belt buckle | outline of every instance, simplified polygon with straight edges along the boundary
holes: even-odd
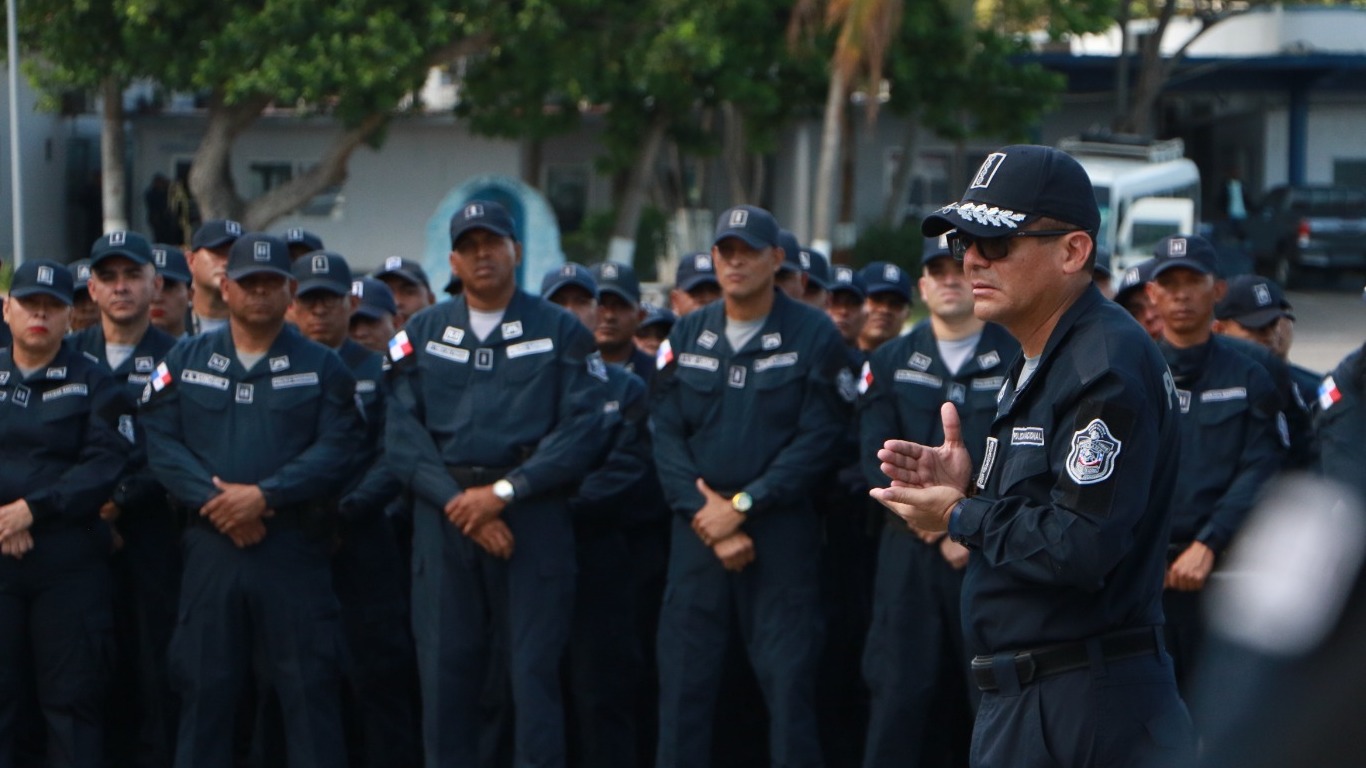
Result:
[[[1017,678],[1021,686],[1027,685],[1033,682],[1037,673],[1037,666],[1032,652],[1027,651],[1023,651],[1016,654],[1013,660]]]

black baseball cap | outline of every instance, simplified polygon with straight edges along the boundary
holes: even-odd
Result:
[[[292,248],[299,247],[306,248],[305,254],[324,250],[323,240],[318,235],[301,228],[290,228],[285,231],[284,238],[286,244]]]
[[[191,249],[196,250],[203,248],[215,248],[231,244],[243,235],[242,225],[238,221],[227,219],[218,219],[205,222],[194,232],[191,242]]]
[[[948,233],[946,232],[934,237],[925,237],[923,244],[920,262],[923,267],[938,258],[953,258],[948,241]]]
[[[102,261],[112,256],[122,256],[139,265],[151,264],[153,260],[150,243],[144,236],[136,232],[118,230],[105,233],[91,245],[89,264],[92,270]]]
[[[548,299],[561,289],[567,286],[574,285],[582,288],[595,298],[598,296],[598,286],[591,272],[584,265],[573,262],[569,262],[547,271],[543,276],[540,294],[542,298]]]
[[[1123,304],[1131,293],[1137,290],[1142,290],[1143,286],[1152,280],[1154,270],[1157,264],[1156,259],[1147,259],[1127,269],[1121,276],[1113,299],[1116,303]]]
[[[501,237],[517,238],[515,223],[510,213],[500,204],[492,201],[474,200],[466,204],[452,216],[450,223],[450,234],[452,247],[465,232],[475,229],[485,229]]]
[[[395,298],[390,288],[384,282],[372,277],[364,277],[353,282],[351,292],[360,298],[360,303],[354,311],[352,316],[378,320],[385,314],[397,315],[397,306]]]
[[[1166,236],[1158,242],[1154,252],[1155,264],[1150,279],[1155,279],[1164,272],[1174,268],[1186,268],[1200,273],[1219,277],[1218,254],[1213,245],[1206,239],[1197,235],[1181,235]]]
[[[159,243],[151,245],[152,261],[158,274],[162,276],[164,280],[169,280],[187,284],[191,282],[191,277],[186,259],[181,248],[174,245]]]
[[[844,291],[854,294],[861,300],[866,298],[867,292],[862,276],[851,267],[844,265],[835,265],[833,269],[832,283],[829,289],[832,293]]]
[[[88,284],[91,276],[90,259],[80,259],[69,263],[65,268],[73,279],[73,292],[88,291]]]
[[[799,260],[808,277],[809,282],[824,290],[829,290],[831,278],[829,259],[821,252],[810,248],[804,247],[799,250]]]
[[[298,282],[296,294],[301,295],[314,291],[324,291],[343,296],[352,294],[352,274],[348,264],[342,256],[334,252],[318,250],[307,254],[294,261],[292,268],[293,275]]]
[[[665,334],[677,321],[677,316],[668,308],[646,303],[642,306],[646,311],[646,315],[637,327],[637,334],[641,329],[657,325],[665,325]]]
[[[713,245],[729,237],[736,237],[757,249],[780,246],[780,230],[776,221],[770,212],[757,206],[741,205],[726,210],[718,217]]]
[[[882,261],[868,263],[859,273],[868,297],[880,293],[895,293],[908,302],[912,301],[910,276],[905,270],[896,265]]]
[[[39,294],[50,296],[69,306],[73,304],[75,290],[73,272],[63,265],[55,261],[40,258],[27,260],[15,270],[12,278],[9,295],[16,299]]]
[[[1224,299],[1215,306],[1215,317],[1221,320],[1232,320],[1247,328],[1259,329],[1283,317],[1291,316],[1281,285],[1268,278],[1249,274],[1235,277],[1229,281]]]
[[[230,248],[227,267],[227,275],[230,280],[237,281],[254,274],[265,273],[277,274],[289,278],[293,277],[288,247],[281,238],[263,233],[249,233],[235,240]]]
[[[779,272],[787,271],[798,272],[804,272],[800,256],[801,246],[794,233],[785,229],[779,229],[778,245],[783,249],[784,259],[779,268]]]
[[[396,276],[410,283],[430,288],[430,283],[426,272],[417,262],[396,256],[388,256],[384,261],[380,269],[376,270],[373,276],[379,278],[390,275]]]
[[[641,298],[640,284],[634,270],[631,266],[609,261],[594,264],[590,270],[597,284],[599,293],[613,293],[632,305],[639,305]]]
[[[703,252],[694,252],[686,255],[680,259],[676,269],[675,288],[684,291],[689,291],[703,284],[708,283],[719,286],[710,254]]]
[[[922,222],[922,234],[931,238],[955,229],[975,237],[993,237],[1010,233],[1041,218],[1051,218],[1093,233],[1099,229],[1100,216],[1090,178],[1080,164],[1068,154],[1054,148],[1036,145],[1011,145],[988,154],[959,202],[943,207]]]

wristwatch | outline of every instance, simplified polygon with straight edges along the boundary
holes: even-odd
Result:
[[[743,491],[734,495],[731,500],[732,509],[737,512],[743,515],[748,513],[753,507],[753,499],[749,493]]]
[[[498,480],[492,484],[492,491],[494,495],[505,503],[510,503],[515,499],[516,493],[513,484],[505,478]]]

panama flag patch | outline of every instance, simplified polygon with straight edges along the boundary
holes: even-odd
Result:
[[[413,353],[413,346],[408,337],[406,330],[398,332],[388,343],[388,349],[390,358],[394,363]]]
[[[173,378],[166,363],[163,360],[156,368],[150,382],[153,390],[159,392],[172,383]]]
[[[656,353],[656,362],[657,370],[663,370],[667,365],[673,361],[674,357],[673,351],[670,342],[666,339],[661,344]]]
[[[1319,388],[1318,395],[1320,409],[1325,411],[1331,407],[1342,399],[1342,394],[1332,375],[1325,377]]]
[[[869,363],[865,361],[863,365],[857,385],[859,395],[867,393],[873,382],[873,375]]]

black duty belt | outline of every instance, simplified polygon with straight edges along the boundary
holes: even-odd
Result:
[[[500,467],[491,467],[464,465],[446,467],[449,473],[461,488],[465,489],[490,485],[503,478],[510,472],[516,469],[517,465]]]
[[[1054,645],[1014,652],[1010,668],[1021,687],[1041,678],[1085,668],[1093,663],[1092,647],[1094,643],[1100,660],[1113,661],[1158,653],[1162,646],[1160,635],[1163,628],[1150,626],[1115,632],[1087,640]],[[1002,688],[994,666],[994,656],[975,656],[970,665],[975,683],[982,692],[995,692]]]

